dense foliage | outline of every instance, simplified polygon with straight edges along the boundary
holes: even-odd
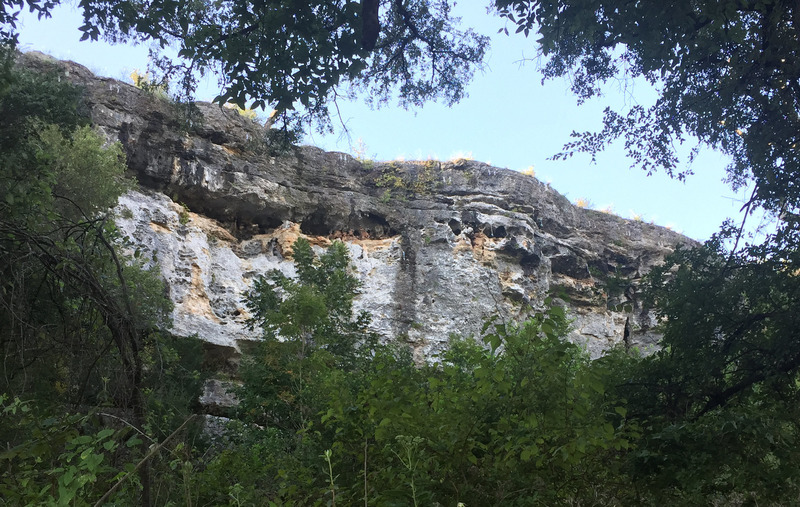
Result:
[[[181,377],[180,400],[162,396],[162,404],[144,397],[149,392],[165,393],[163,380],[178,375],[179,359],[167,356],[174,347],[162,334],[168,326],[170,306],[160,277],[123,253],[124,243],[117,231],[110,210],[120,194],[131,185],[123,178],[124,160],[120,146],[110,145],[89,127],[81,109],[80,90],[52,75],[16,70],[4,52],[8,64],[0,75],[0,110],[4,119],[0,128],[0,352],[3,358],[0,380],[4,477],[2,497],[10,504],[75,503],[75,495],[99,495],[127,461],[141,454],[140,443],[117,424],[108,425],[108,420],[121,421],[142,434],[156,437],[176,427],[175,416],[188,409],[191,384]],[[138,480],[148,496],[150,474],[144,466]],[[92,413],[105,412],[103,420]]]
[[[732,156],[729,178],[734,186],[753,185],[745,212],[761,206],[776,218],[774,231],[755,245],[743,235],[744,225],[727,224],[704,247],[678,251],[648,277],[649,304],[661,318],[662,350],[644,359],[615,349],[594,362],[564,339],[570,320],[557,305],[520,324],[488,322],[481,346],[472,338],[453,337],[447,353],[417,365],[401,345],[386,345],[368,331],[368,317],[352,313],[357,287],[344,244],[336,243],[319,256],[305,239],[294,244],[295,277],[273,271],[257,281],[247,299],[252,325],[262,328],[264,340],[245,354],[241,370],[240,406],[228,432],[215,443],[194,439],[187,416],[201,381],[198,344],[167,336],[169,307],[159,277],[128,256],[107,210],[125,188],[121,151],[87,128],[78,90],[55,78],[14,70],[8,52],[0,60],[0,345],[3,361],[0,382],[1,500],[8,504],[72,504],[353,505],[793,505],[800,497],[797,475],[800,368],[798,193],[797,141],[800,94],[798,6],[786,1],[641,3],[496,0],[493,7],[522,33],[538,32],[546,77],[570,76],[579,101],[596,96],[606,80],[642,77],[659,86],[660,97],[652,107],[607,112],[601,132],[577,134],[564,153],[595,152],[622,137],[635,165],[681,177],[675,147],[687,134]],[[324,118],[339,85],[347,82],[383,102],[398,83],[401,103],[415,105],[438,96],[454,102],[485,52],[485,39],[454,29],[447,2],[363,0],[359,8],[352,2],[83,2],[86,36],[178,43],[180,59],[162,64],[189,72],[220,68],[225,81],[221,101],[273,103],[286,110],[299,101],[313,117]],[[3,1],[1,36],[13,41],[15,8],[26,6],[46,15],[57,2]]]
[[[275,271],[258,283],[247,299],[255,320],[265,330],[265,342],[254,349],[243,366],[240,419],[264,426],[236,426],[225,450],[208,463],[199,476],[198,498],[214,504],[231,497],[247,505],[268,497],[275,504],[450,505],[666,505],[792,503],[800,491],[792,478],[797,456],[797,380],[781,371],[741,370],[731,366],[757,352],[743,353],[746,343],[722,344],[700,355],[679,340],[688,335],[677,327],[666,327],[667,349],[644,359],[617,349],[591,362],[578,347],[563,340],[570,324],[562,308],[554,307],[517,326],[490,320],[485,327],[484,347],[473,340],[453,337],[447,351],[430,363],[416,365],[402,346],[377,344],[362,323],[344,334],[341,327],[353,324],[351,302],[358,285],[348,272],[345,246],[337,242],[318,259],[307,242],[300,240],[295,248],[296,280]],[[674,304],[693,304],[678,295],[686,277],[701,276],[684,268],[671,278],[667,266],[654,274],[651,282],[666,294],[676,294]],[[792,315],[780,315],[780,288],[764,289],[763,301],[747,301],[763,310],[786,320],[790,334]],[[720,334],[732,326],[745,336],[770,330],[763,326],[746,329],[749,319],[730,323],[721,311],[718,322],[710,315],[704,321]],[[684,254],[720,259],[712,252],[701,250]],[[326,290],[334,285],[346,290],[329,299]],[[685,321],[699,323],[700,310],[688,313]],[[748,372],[767,382],[741,381]],[[337,315],[336,326],[326,319]]]
[[[258,442],[228,449],[217,460],[247,462],[239,473],[237,497],[255,501],[266,496],[278,504],[359,503],[378,505],[453,505],[462,502],[472,505],[549,505],[591,497],[614,499],[619,488],[606,489],[603,482],[621,471],[621,458],[639,433],[636,426],[625,421],[626,402],[608,395],[613,362],[590,362],[578,347],[562,340],[569,326],[562,308],[556,307],[519,326],[487,322],[484,347],[472,339],[452,338],[448,351],[431,364],[415,364],[405,348],[378,344],[366,330],[364,315],[353,320],[351,302],[358,284],[348,271],[347,251],[343,243],[335,243],[317,259],[307,241],[300,239],[293,247],[298,278],[293,280],[276,271],[258,282],[247,301],[266,337],[243,365],[240,411],[242,419],[265,426],[265,430],[249,429],[243,438]],[[254,465],[261,470],[256,482],[248,482]]]

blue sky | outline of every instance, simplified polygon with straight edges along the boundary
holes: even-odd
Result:
[[[727,160],[720,154],[704,149],[691,167],[695,173],[685,184],[659,173],[649,177],[629,165],[620,146],[612,146],[592,164],[588,155],[578,155],[566,161],[547,160],[569,141],[571,131],[595,130],[600,128],[603,109],[607,106],[619,109],[638,103],[646,105],[654,99],[655,91],[641,82],[608,84],[605,96],[577,106],[566,81],[556,80],[542,84],[535,62],[534,40],[518,35],[506,36],[495,32],[504,25],[500,19],[489,15],[474,1],[471,6],[458,5],[457,13],[463,17],[463,23],[493,38],[486,71],[478,74],[468,88],[469,97],[452,108],[432,103],[417,111],[405,111],[392,105],[373,111],[360,101],[339,103],[350,137],[338,132],[331,135],[309,134],[303,142],[326,149],[345,152],[379,160],[432,158],[443,160],[465,156],[517,171],[533,167],[537,178],[551,185],[574,202],[579,199],[588,200],[597,209],[610,209],[627,219],[636,215],[660,225],[669,226],[695,239],[706,240],[726,217],[738,218],[744,192],[735,193],[722,181]],[[20,26],[22,50],[37,50],[82,64],[101,75],[127,80],[133,70],[147,68],[147,46],[113,46],[100,42],[79,42],[80,15],[69,7],[56,8],[52,19],[40,21],[27,14]],[[208,101],[217,92],[214,81],[204,82],[198,96]]]

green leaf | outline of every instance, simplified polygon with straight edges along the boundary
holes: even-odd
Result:
[[[138,435],[133,435],[127,440],[125,444],[127,448],[129,448],[137,446],[141,444],[142,444],[142,440],[140,439]]]
[[[106,428],[97,433],[97,437],[95,437],[99,440],[105,439],[109,437],[114,434],[114,430],[109,428]]]

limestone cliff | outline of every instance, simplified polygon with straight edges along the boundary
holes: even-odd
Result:
[[[548,294],[567,306],[574,321],[570,339],[585,344],[593,355],[616,343],[649,348],[657,340],[650,312],[643,306],[637,290],[641,277],[679,243],[692,243],[690,239],[663,228],[573,206],[564,196],[530,176],[472,161],[378,162],[359,161],[347,155],[302,146],[283,156],[271,156],[264,127],[212,104],[197,104],[196,112],[187,119],[176,106],[122,82],[96,77],[78,64],[58,62],[59,72],[85,87],[93,123],[108,139],[121,141],[141,189],[123,196],[117,211],[119,227],[147,257],[159,263],[175,305],[173,331],[180,335],[197,335],[211,344],[236,349],[239,341],[257,337],[243,325],[247,315],[241,299],[255,277],[273,268],[291,274],[291,243],[302,234],[320,248],[339,238],[347,243],[364,288],[357,306],[371,313],[375,329],[388,339],[408,341],[420,359],[445,347],[450,333],[478,335],[485,318],[497,314],[508,320],[520,319],[541,307]],[[27,66],[48,66],[45,56],[32,53],[23,56]]]

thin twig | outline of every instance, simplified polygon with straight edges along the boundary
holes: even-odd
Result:
[[[368,499],[367,476],[367,459],[368,441],[365,437],[364,452],[364,503],[365,507],[368,507]]]
[[[98,415],[103,416],[110,417],[115,419],[121,422],[131,428],[138,433],[147,439],[154,443],[156,442],[153,439],[143,432],[133,424],[120,417],[104,412],[99,412]]]
[[[740,241],[743,235],[743,231],[752,207],[755,201],[756,194],[758,189],[758,185],[756,185],[753,190],[750,199],[741,207],[740,212],[744,211],[744,216],[737,233],[735,242],[730,252],[725,268],[721,273],[724,274],[730,266],[732,262]]]

